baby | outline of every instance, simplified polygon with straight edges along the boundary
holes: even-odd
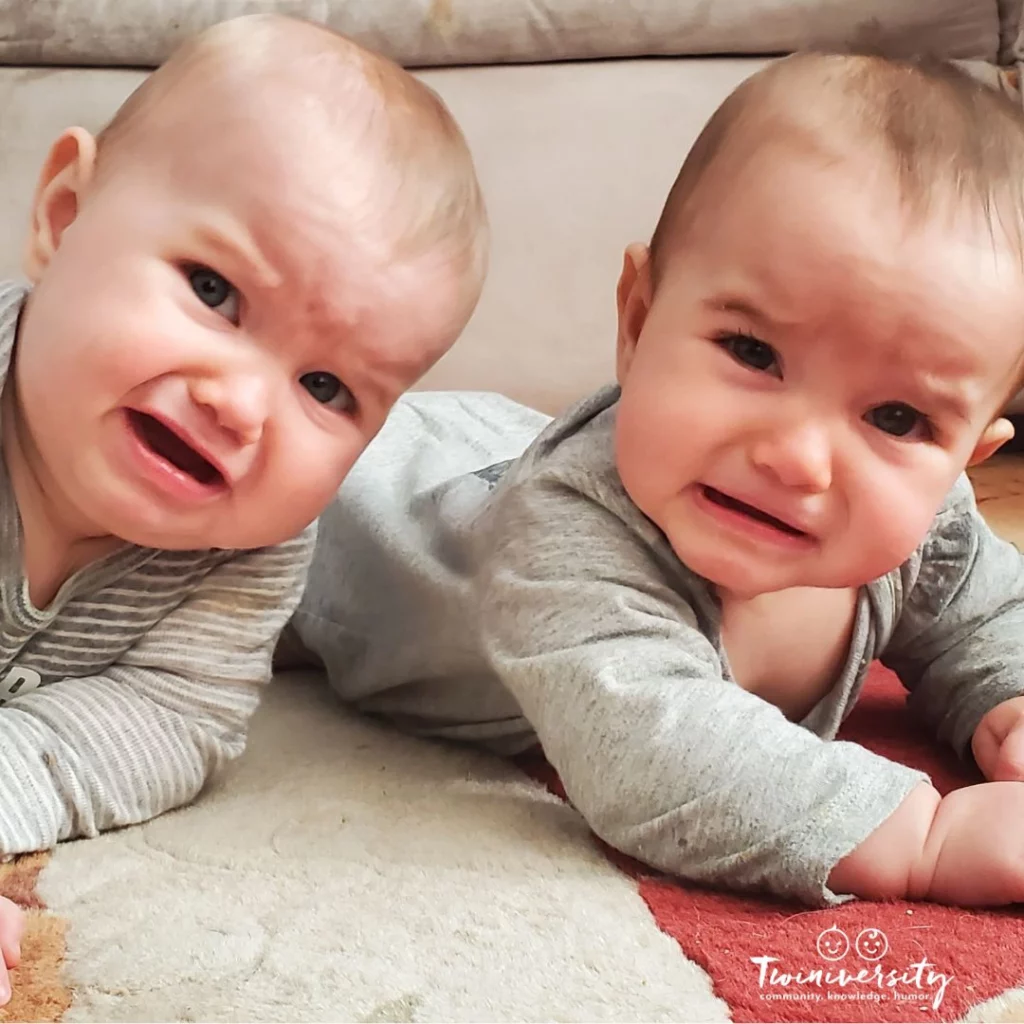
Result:
[[[473,165],[463,137],[437,96],[397,66],[313,24],[268,16],[227,21],[186,44],[141,86],[97,138],[78,127],[63,132],[48,154],[35,195],[24,269],[32,287],[0,286],[0,590],[0,743],[5,781],[0,809],[0,854],[12,854],[148,819],[193,798],[214,771],[243,750],[248,722],[269,677],[273,646],[299,596],[314,542],[313,522],[400,395],[452,344],[476,304],[484,271],[487,227]],[[17,960],[18,912],[7,902],[0,907],[0,947],[9,966]]]
[[[679,173],[650,244],[628,247],[618,287],[617,385],[602,389],[553,422],[494,395],[425,395],[404,400],[324,517],[308,588],[293,620],[295,634],[347,700],[419,734],[478,741],[505,753],[539,743],[595,833],[627,854],[693,881],[829,905],[851,898],[903,897],[977,906],[1024,900],[1024,784],[1024,735],[1024,558],[985,527],[962,471],[995,451],[1013,432],[999,413],[1020,382],[1024,342],[1024,119],[1009,102],[948,65],[804,53],[774,64],[739,87],[713,116]],[[988,781],[941,797],[924,774],[834,737],[877,657],[897,671],[909,691],[909,705],[938,738],[978,764]]]

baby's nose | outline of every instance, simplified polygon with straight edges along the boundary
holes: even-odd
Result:
[[[833,456],[831,439],[827,430],[812,421],[805,420],[778,426],[764,433],[755,443],[752,455],[755,465],[773,475],[786,487],[816,493],[826,491],[831,486]]]
[[[255,373],[244,373],[218,379],[205,379],[196,382],[192,389],[193,399],[210,410],[221,427],[235,435],[240,445],[248,446],[256,443],[262,435],[267,416],[268,400],[268,389],[262,376]]]

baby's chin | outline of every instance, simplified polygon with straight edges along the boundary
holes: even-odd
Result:
[[[95,472],[90,478],[76,477],[75,487],[67,492],[67,503],[79,509],[81,519],[90,523],[93,535],[113,537],[131,545],[162,550],[251,550],[279,545],[299,535],[318,514],[320,494],[312,496],[281,487],[276,494],[262,486],[249,492],[239,488],[212,495],[208,502],[176,504],[140,485],[129,475]]]
[[[719,597],[741,601],[796,588],[833,589],[840,590],[859,589],[899,566],[899,562],[872,575],[873,567],[838,564],[829,566],[827,558],[819,555],[786,562],[775,559],[761,561],[755,558],[730,558],[693,552],[687,558],[677,550],[681,560],[689,569],[709,582]]]
[[[299,535],[308,524],[291,521],[273,524],[265,522],[240,523],[227,516],[220,522],[200,522],[176,521],[170,517],[160,522],[143,522],[136,518],[118,516],[107,519],[109,533],[126,543],[141,547],[172,551],[213,550],[251,550],[277,546]]]

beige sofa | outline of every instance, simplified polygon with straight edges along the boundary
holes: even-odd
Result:
[[[1013,63],[1024,54],[1024,37],[1020,38],[1021,0],[118,0],[1,0],[0,22],[0,273],[16,270],[26,207],[38,163],[52,137],[69,122],[98,127],[144,74],[132,69],[158,63],[178,38],[217,19],[249,11],[274,9],[327,22],[413,67],[441,93],[463,125],[476,155],[494,226],[493,270],[477,313],[459,345],[425,382],[426,386],[497,389],[550,411],[606,380],[611,370],[615,281],[624,244],[648,236],[668,186],[702,122],[730,89],[771,55],[806,46],[877,46],[899,52],[924,51],[965,60],[997,86],[1013,90]]]

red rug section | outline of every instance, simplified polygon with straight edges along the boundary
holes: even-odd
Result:
[[[613,862],[634,879],[658,926],[677,941],[685,955],[701,966],[711,978],[716,994],[728,1004],[733,1021],[953,1021],[977,1004],[1024,983],[1024,916],[1020,909],[969,911],[921,903],[855,901],[832,910],[808,910],[797,904],[709,891],[656,873],[597,841]],[[910,719],[905,707],[906,692],[893,674],[876,664],[870,674],[860,701],[842,728],[840,738],[859,742],[873,751],[928,772],[940,792],[980,781],[980,776],[939,746]],[[566,795],[552,769],[539,758],[520,760],[520,766],[564,799]]]

